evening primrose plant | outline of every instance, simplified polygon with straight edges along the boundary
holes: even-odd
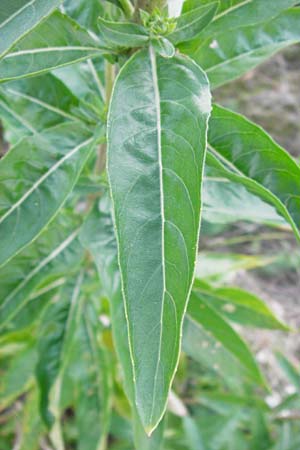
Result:
[[[267,257],[198,251],[199,234],[206,240],[218,229],[243,221],[261,224],[279,233],[292,233],[300,240],[300,166],[262,128],[236,113],[211,102],[214,89],[236,79],[282,49],[300,41],[300,11],[297,0],[203,1],[105,0],[2,0],[0,8],[0,115],[9,149],[0,158],[0,423],[5,424],[0,434],[0,449],[78,449],[82,450],[127,449],[148,450],[171,449],[292,450],[294,428],[289,429],[291,446],[277,446],[276,436],[282,433],[280,411],[273,412],[259,393],[269,391],[268,383],[248,345],[238,333],[234,324],[287,331],[289,327],[281,322],[258,296],[227,284],[226,272],[257,267],[270,263]],[[228,438],[216,440],[214,424],[218,424]],[[243,415],[237,414],[242,405],[248,405]]]

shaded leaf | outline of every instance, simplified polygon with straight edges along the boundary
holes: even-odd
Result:
[[[248,374],[253,380],[262,385],[266,384],[264,378],[259,369],[254,357],[246,344],[225,319],[221,316],[203,300],[197,291],[193,290],[190,299],[187,311],[187,315],[196,323],[201,325],[203,328],[214,336],[218,342],[232,354],[246,370]]]
[[[79,320],[79,310],[80,287],[83,279],[82,272],[68,282],[66,286],[62,289],[57,297],[47,308],[40,325],[38,340],[38,361],[36,371],[40,392],[40,409],[41,415],[46,425],[50,428],[54,423],[54,417],[49,408],[51,406],[50,395],[52,388],[56,385],[67,362],[67,353],[73,337],[73,333]]]
[[[0,270],[1,291],[0,302],[0,328],[6,326],[22,309],[27,303],[32,292],[42,283],[50,283],[68,274],[81,263],[82,253],[82,248],[78,240],[78,230],[76,220],[59,216],[49,228],[44,231],[38,239],[14,258]]]
[[[262,300],[254,294],[238,288],[232,287],[225,287],[215,288],[199,280],[195,280],[194,285],[194,289],[204,302],[231,321],[239,323],[248,326],[252,326],[262,328],[289,330],[289,328],[282,322],[278,320],[272,312]]]
[[[50,222],[61,207],[72,190],[86,161],[92,150],[93,137],[87,128],[77,123],[66,123],[48,130],[43,133],[25,138],[18,143],[0,160],[0,232],[1,236],[0,253],[0,266],[4,264],[17,253],[39,235],[45,226]]]

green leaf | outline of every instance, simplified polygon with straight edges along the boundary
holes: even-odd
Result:
[[[264,266],[273,261],[273,257],[266,257],[258,255],[246,255],[235,253],[205,252],[201,252],[201,254],[198,258],[196,268],[196,276],[205,281],[212,282],[228,281],[235,275],[237,271],[244,270],[248,270]]]
[[[290,382],[294,385],[297,390],[300,391],[300,370],[293,364],[287,359],[285,355],[279,352],[276,352],[276,356],[278,363]]]
[[[253,193],[260,196],[263,200],[275,206],[277,210],[291,225],[297,238],[300,239],[300,168],[288,153],[280,147],[258,126],[249,121],[242,116],[215,105],[210,121],[208,140],[210,152],[207,162],[216,166],[226,177],[235,182],[240,182]]]
[[[270,21],[257,25],[245,27],[240,27],[229,33],[228,31],[218,34],[216,38],[211,37],[203,41],[197,49],[188,53],[199,64],[205,69],[210,81],[211,85],[215,88],[240,76],[249,70],[253,68],[280,50],[300,40],[300,11],[298,7],[284,12]]]
[[[203,301],[207,303],[220,314],[232,321],[248,326],[252,326],[262,328],[289,330],[289,329],[285,324],[278,320],[272,312],[261,299],[253,294],[241,289],[233,287],[225,287],[215,288],[199,280],[195,280],[194,285],[194,289]]]
[[[99,17],[98,20],[98,24],[101,36],[108,46],[129,48],[134,47],[140,47],[145,45],[149,40],[149,34],[145,28],[140,25],[132,23],[120,22],[111,22]]]
[[[155,38],[151,39],[151,44],[155,50],[156,53],[161,56],[165,58],[172,58],[175,54],[175,49],[173,45],[168,39],[163,37],[158,37],[160,38]]]
[[[227,2],[227,5],[222,6],[223,2],[220,2],[222,8],[208,27],[204,29],[203,33],[201,35],[201,40],[214,35],[217,39],[218,33],[223,33],[224,30],[231,31],[242,26],[248,26],[262,23],[269,19],[274,18],[283,11],[297,4],[298,0],[274,0],[271,2],[268,0],[248,0],[238,1],[234,0],[234,4]],[[195,45],[196,41],[192,44]],[[199,43],[200,41],[200,35],[199,37]]]
[[[7,367],[4,373],[1,374],[0,387],[0,410],[2,410],[9,406],[16,398],[25,392],[33,381],[34,372],[34,368],[37,358],[36,350],[32,342],[28,342],[23,349],[15,354],[11,358],[7,358]],[[2,373],[2,366],[1,371]]]
[[[68,17],[57,11],[52,14],[48,19],[39,25],[30,33],[19,41],[0,62],[0,82],[26,77],[39,74],[79,61],[104,53],[104,49],[96,38],[92,37],[86,30],[82,28]]]
[[[214,2],[208,5],[203,5],[188,12],[184,13],[179,17],[177,21],[177,25],[175,31],[168,35],[168,39],[174,44],[177,44],[183,42],[188,41],[194,38],[210,23],[214,16],[218,6],[218,2]]]
[[[54,422],[54,417],[49,408],[50,404],[50,395],[52,388],[55,388],[59,381],[59,379],[67,361],[67,353],[73,336],[73,332],[78,323],[80,310],[79,305],[80,293],[80,289],[83,279],[82,272],[80,274],[72,278],[62,290],[56,299],[46,309],[42,319],[38,336],[38,361],[36,370],[37,378],[40,390],[40,409],[41,415],[46,425],[50,428]]]
[[[205,170],[203,193],[203,206],[202,210],[203,220],[214,224],[218,223],[226,224],[235,223],[238,221],[251,222],[280,227],[288,227],[285,220],[278,214],[274,207],[264,201],[258,196],[251,193],[244,186],[239,183],[231,181],[224,176],[224,172],[220,177],[220,173],[207,163]]]
[[[108,122],[108,170],[113,203],[123,292],[130,344],[130,350],[135,382],[135,396],[138,412],[148,434],[157,426],[165,410],[169,389],[177,366],[183,317],[193,277],[195,257],[197,250],[200,214],[200,196],[203,162],[205,154],[207,122],[210,109],[210,95],[207,80],[200,68],[187,58],[179,56],[169,59],[157,57],[151,48],[133,56],[121,70],[115,85],[110,107]]]
[[[16,142],[25,135],[30,135],[67,121],[75,121],[79,119],[74,112],[78,107],[79,101],[67,88],[61,81],[51,74],[46,74],[38,77],[8,82],[0,86],[0,104],[1,118],[5,120],[5,129],[9,131],[9,138],[10,142]]]
[[[93,138],[87,127],[82,126],[78,123],[67,123],[48,130],[43,133],[22,140],[5,155],[0,162],[0,232],[1,236],[0,253],[0,267],[38,236],[59,210],[72,190],[85,163],[92,150]]]
[[[82,253],[82,248],[78,240],[79,228],[76,228],[76,220],[74,224],[74,217],[70,218],[59,215],[57,219],[39,236],[39,238],[2,268],[0,270],[1,293],[0,302],[0,328],[6,326],[21,310],[28,302],[33,291],[42,283],[44,288],[46,282],[50,283],[70,273],[81,263]]]
[[[107,193],[104,193],[98,204],[93,209],[87,219],[81,231],[80,238],[82,243],[91,253],[95,261],[98,270],[99,276],[105,295],[109,298],[110,304],[114,342],[117,354],[122,368],[124,383],[124,388],[132,408],[133,418],[134,437],[137,450],[159,450],[163,437],[163,429],[164,425],[162,421],[150,437],[146,435],[136,410],[134,394],[134,380],[129,348],[128,331],[121,289],[121,282],[117,257],[117,243],[115,237],[112,218],[112,205]]]
[[[193,290],[189,302],[187,312],[188,317],[198,324],[199,323],[205,330],[213,335],[219,343],[231,353],[246,370],[248,375],[256,382],[262,385],[265,385],[265,380],[259,369],[254,357],[246,344],[225,319],[209,306],[208,302],[204,301],[197,291]]]
[[[28,393],[26,398],[26,402],[24,406],[21,425],[21,435],[20,450],[38,450],[41,436],[44,430],[43,424],[38,411],[38,404],[39,400],[38,391],[36,387]]]
[[[66,13],[82,26],[93,31],[94,33],[98,33],[98,17],[104,13],[104,7],[103,3],[98,0],[89,0],[87,3],[86,0],[64,0],[63,6]]]
[[[96,450],[106,448],[110,420],[112,397],[112,362],[109,355],[102,342],[101,333],[101,329],[96,308],[91,301],[85,301],[81,310],[79,323],[77,324],[72,341],[72,350],[74,360],[67,369],[76,387],[75,396],[75,408],[76,424],[78,432],[78,450]]]
[[[58,7],[62,0],[16,0],[12,1],[8,0],[3,0],[1,5],[0,16],[0,57],[2,57],[20,38],[26,34],[40,22],[44,19],[57,7]]]

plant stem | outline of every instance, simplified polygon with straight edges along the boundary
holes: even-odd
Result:
[[[115,76],[115,66],[105,60],[105,98],[107,109],[108,109],[113,88]],[[106,162],[106,143],[99,144],[98,154],[94,169],[95,173],[100,174],[105,170]]]
[[[136,0],[135,13],[135,17],[138,17],[140,9],[144,10],[150,13],[156,8],[160,10],[162,10],[167,4],[167,0]]]
[[[129,18],[131,18],[133,16],[134,12],[134,8],[130,0],[119,0],[126,17]]]

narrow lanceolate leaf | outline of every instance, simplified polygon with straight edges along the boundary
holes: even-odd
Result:
[[[214,2],[207,5],[203,5],[188,12],[184,13],[179,17],[177,21],[177,25],[175,31],[171,33],[168,37],[171,42],[175,44],[182,42],[188,41],[194,38],[210,23],[214,16],[218,6],[218,2]]]
[[[218,12],[209,26],[205,29],[201,35],[201,39],[211,36],[216,36],[220,33],[223,33],[225,29],[231,31],[242,26],[246,26],[258,24],[265,22],[265,21],[275,17],[283,11],[297,4],[298,0],[274,0],[271,2],[268,0],[245,0],[236,2],[234,4],[227,2],[228,7],[224,6],[223,11]],[[220,4],[222,8],[223,1]]]
[[[4,264],[37,236],[56,214],[73,188],[84,165],[92,149],[93,138],[89,130],[75,122],[55,127],[40,135],[35,135],[22,140],[5,155],[0,162],[0,233],[1,237],[0,250],[0,266]]]
[[[239,221],[259,223],[289,229],[289,225],[285,221],[277,212],[273,206],[265,202],[258,196],[253,194],[244,186],[239,183],[228,180],[223,171],[221,175],[218,170],[207,163],[205,170],[202,201],[203,203],[202,214],[203,220],[213,224],[220,223],[229,224]]]
[[[91,252],[98,270],[100,280],[103,287],[104,293],[109,299],[111,312],[114,343],[119,360],[121,364],[123,374],[124,388],[132,408],[133,417],[134,439],[136,448],[140,450],[159,450],[163,439],[163,423],[161,422],[158,428],[152,433],[151,438],[147,436],[137,412],[135,403],[133,370],[130,355],[127,324],[124,305],[122,297],[120,276],[117,258],[117,244],[113,227],[111,202],[106,192],[102,197],[97,206],[93,209],[84,225],[80,235],[82,244]]]
[[[231,353],[238,362],[245,368],[248,375],[254,380],[260,384],[265,384],[265,381],[259,369],[254,357],[246,344],[238,334],[222,316],[212,308],[210,306],[197,292],[193,290],[189,303],[187,313],[188,318],[192,320],[214,336],[217,341],[227,350]]]
[[[89,301],[83,307],[81,318],[74,336],[73,351],[76,361],[75,365],[70,367],[73,374],[76,389],[75,400],[76,422],[79,437],[78,440],[78,450],[100,450],[106,448],[109,429],[111,411],[112,395],[112,367],[108,352],[103,346],[97,311]]]
[[[208,82],[203,72],[194,62],[182,56],[166,59],[155,55],[154,50],[150,49],[137,53],[122,69],[116,82],[110,108],[108,123],[108,171],[113,202],[123,294],[128,328],[130,351],[135,382],[135,399],[138,411],[145,429],[150,433],[158,424],[165,409],[168,393],[177,366],[182,322],[193,278],[199,228],[202,173],[205,153],[207,122],[210,110],[210,96]]]
[[[240,27],[230,32],[219,33],[216,38],[211,37],[203,41],[196,50],[188,53],[206,70],[212,87],[217,87],[242,75],[249,70],[253,68],[280,50],[300,40],[300,8],[295,8],[284,12],[270,21],[257,25],[245,27]]]
[[[36,241],[29,246],[2,268],[0,270],[0,327],[1,329],[11,321],[22,309],[29,302],[31,293],[43,282],[43,287],[62,277],[71,272],[80,264],[82,257],[82,248],[78,240],[78,235],[79,231],[74,227],[73,218],[66,218],[60,215],[39,237]]]
[[[0,58],[23,36],[27,33],[52,12],[54,8],[58,7],[62,0],[18,0],[18,1],[2,0],[0,7]]]
[[[233,181],[242,183],[251,191],[276,207],[277,211],[291,224],[297,238],[300,239],[300,169],[290,155],[279,146],[258,126],[247,120],[242,116],[218,106],[214,106],[210,122],[208,141],[211,154],[207,162],[213,165]]]
[[[38,360],[36,372],[40,391],[40,401],[41,415],[45,423],[50,428],[54,422],[54,413],[49,410],[51,390],[59,380],[59,376],[63,370],[66,363],[67,351],[72,339],[72,333],[76,327],[74,322],[79,322],[79,308],[80,290],[83,278],[82,272],[78,275],[73,277],[61,291],[55,300],[47,308],[41,322],[38,341]]]
[[[98,20],[100,35],[108,46],[119,47],[137,47],[144,46],[147,41],[149,41],[149,34],[145,28],[140,25],[132,23],[106,21],[106,20],[100,17],[99,16]]]
[[[63,66],[95,56],[103,53],[103,46],[101,49],[99,41],[95,39],[85,30],[66,16],[56,10],[47,20],[43,22],[17,43],[0,61],[0,82],[21,78],[46,72],[54,69]]]
[[[260,298],[251,293],[241,289],[233,287],[225,287],[215,288],[199,280],[195,280],[194,286],[194,290],[200,298],[219,313],[231,321],[248,326],[271,329],[279,329],[287,331],[289,329],[284,323],[280,321]]]

